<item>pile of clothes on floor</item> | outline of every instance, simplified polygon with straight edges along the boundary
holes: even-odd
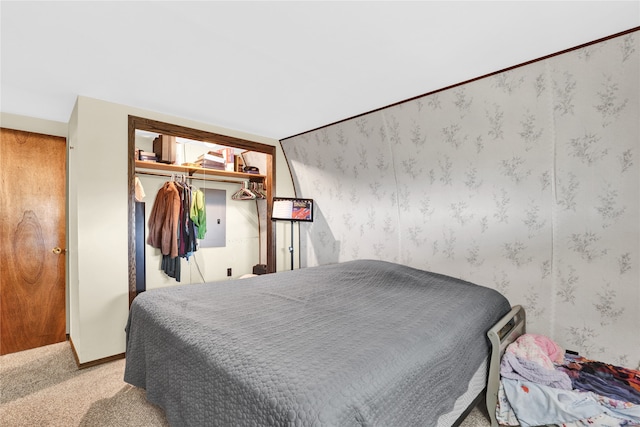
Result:
[[[525,427],[551,425],[571,427],[615,427],[640,425],[640,371],[620,367],[588,359],[564,350],[556,343],[547,337],[535,334],[524,334],[506,348],[500,367],[501,379],[497,411],[497,420],[502,425]]]

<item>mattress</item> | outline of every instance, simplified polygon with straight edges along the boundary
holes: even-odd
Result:
[[[329,425],[333,426],[368,425],[403,426],[436,425],[440,417],[453,411],[457,400],[468,392],[469,384],[478,372],[487,372],[482,366],[489,353],[486,331],[510,309],[508,301],[497,291],[454,278],[384,261],[359,260],[342,263],[283,272],[239,280],[159,289],[145,292],[133,300],[128,321],[125,382],[146,389],[148,401],[163,407],[171,425]]]
[[[489,359],[488,357],[481,364],[473,375],[468,384],[466,391],[462,395],[457,398],[451,411],[444,414],[438,418],[437,427],[445,427],[453,425],[458,419],[470,406],[485,389],[487,382],[488,363]]]

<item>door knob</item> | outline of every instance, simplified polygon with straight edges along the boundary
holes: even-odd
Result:
[[[66,251],[64,250],[59,247],[54,247],[56,248],[53,248],[52,252],[55,254],[60,254]]]

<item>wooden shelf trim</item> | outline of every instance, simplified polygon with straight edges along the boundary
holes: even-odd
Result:
[[[233,178],[252,181],[264,181],[266,177],[265,175],[245,173],[203,168],[162,163],[136,160],[135,165],[136,170],[141,169],[146,169],[167,171],[171,173],[184,174],[191,176],[195,173],[204,175],[206,177],[218,177]]]

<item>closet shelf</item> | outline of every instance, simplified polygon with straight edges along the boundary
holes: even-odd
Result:
[[[192,177],[195,174],[200,174],[207,178],[211,178],[215,179],[215,177],[228,178],[261,182],[265,180],[266,176],[265,175],[226,171],[189,166],[185,166],[162,163],[136,160],[135,163],[136,172],[140,169],[146,169],[166,171],[171,173],[182,174],[187,174]]]

